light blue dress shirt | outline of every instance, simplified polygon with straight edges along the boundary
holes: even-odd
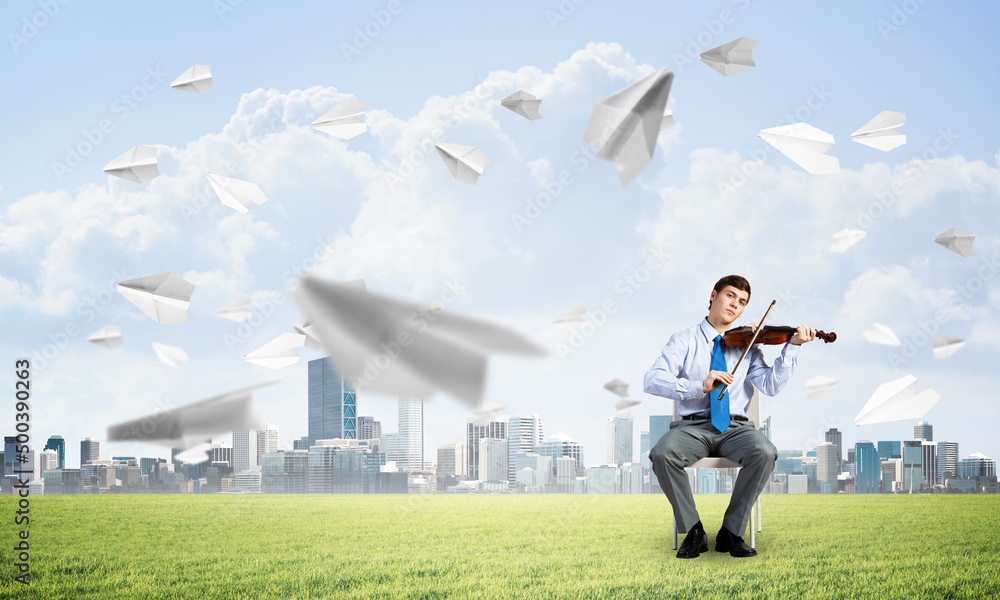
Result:
[[[700,324],[675,334],[670,338],[644,379],[645,392],[678,401],[677,416],[682,416],[709,412],[709,394],[703,391],[703,382],[709,373],[715,337],[720,334],[704,318]],[[754,386],[769,396],[774,396],[786,385],[797,362],[798,346],[786,342],[781,353],[770,368],[765,362],[758,344],[753,346],[734,375],[733,384],[728,388],[731,414],[746,417]],[[744,348],[723,348],[729,372],[742,355]]]

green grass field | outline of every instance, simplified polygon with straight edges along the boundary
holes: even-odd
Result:
[[[548,495],[436,496],[117,495],[32,497],[30,530],[32,581],[28,586],[14,582],[15,497],[0,498],[0,538],[3,560],[0,598],[247,598],[423,598],[528,598],[1000,598],[1000,496],[764,496],[764,531],[757,537],[758,558],[736,559],[713,550],[728,496],[697,496],[711,551],[694,560],[678,560],[671,549],[669,504],[663,496],[570,496]]]

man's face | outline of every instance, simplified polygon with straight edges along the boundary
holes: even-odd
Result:
[[[712,290],[710,315],[714,315],[717,320],[727,325],[738,319],[741,315],[749,299],[749,295],[744,291],[731,286],[725,286],[720,293]]]

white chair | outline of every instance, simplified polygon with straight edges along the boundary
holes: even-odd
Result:
[[[688,466],[688,468],[741,468],[740,464],[725,458],[715,457],[705,457]],[[761,503],[759,495],[755,502],[755,508],[751,510],[750,521],[750,547],[755,549],[755,533],[762,531],[761,514]],[[748,409],[748,418],[754,425],[756,429],[760,427],[760,392],[755,388]],[[675,519],[673,525],[673,550],[678,549],[678,531]],[[677,411],[677,401],[674,400],[674,421],[680,418]],[[753,516],[756,511],[756,520]]]

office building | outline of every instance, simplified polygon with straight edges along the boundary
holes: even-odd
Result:
[[[512,483],[516,477],[515,458],[518,453],[529,453],[534,452],[536,446],[543,441],[542,425],[538,414],[533,414],[528,417],[508,417],[507,431],[508,451],[508,470]]]
[[[641,463],[626,463],[620,467],[620,493],[625,494],[641,494],[643,490],[644,475]]]
[[[98,441],[88,437],[83,439],[80,444],[80,460],[81,468],[89,462],[99,460],[99,449],[100,445]]]
[[[670,424],[673,419],[673,415],[649,415],[649,425],[650,447],[652,448],[669,429]]]
[[[558,489],[560,493],[575,493],[574,486],[577,476],[579,466],[576,460],[570,456],[563,456],[555,461],[555,476]]]
[[[234,430],[232,436],[233,440],[232,453],[234,473],[240,473],[258,468],[256,447],[257,439],[257,430]]]
[[[17,455],[22,454],[16,451],[20,445],[17,441],[16,436],[4,436],[3,452],[2,457],[2,464],[0,464],[0,477],[12,476],[14,470],[27,470],[27,463],[22,469],[20,460]]]
[[[984,477],[989,477],[996,478],[996,464],[994,460],[979,452],[975,452],[967,457],[960,460],[958,464],[958,478]]]
[[[555,476],[552,475],[553,472],[551,459],[533,452],[525,453],[516,453],[514,470],[519,473],[526,468],[530,468],[534,473],[535,485],[540,486],[544,486],[555,481]]]
[[[466,443],[468,464],[467,477],[471,480],[484,480],[480,475],[479,471],[480,459],[479,455],[480,449],[480,440],[485,439],[506,439],[507,433],[506,429],[507,425],[506,420],[496,420],[484,423],[480,422],[479,418],[471,417],[467,419],[467,434]]]
[[[837,445],[830,441],[819,443],[816,448],[817,458],[817,466],[816,479],[822,491],[824,485],[830,485],[834,491],[837,487],[838,465],[838,457],[839,449]],[[840,432],[835,432],[838,436]]]
[[[602,466],[593,467],[586,469],[587,485],[587,494],[614,494],[617,490],[617,474],[618,468],[614,465],[600,465]]]
[[[230,445],[222,443],[213,443],[210,450],[209,461],[211,463],[225,463],[226,466],[230,467],[230,472],[232,472],[233,462],[233,447]]]
[[[370,416],[360,416],[357,421],[358,429],[358,440],[364,440],[381,439],[382,436],[381,423]]]
[[[465,444],[458,442],[454,443],[438,446],[437,451],[437,474],[438,478],[449,477],[454,477],[457,479],[464,479],[467,473],[468,465],[467,451]]]
[[[58,466],[55,468],[66,469],[65,458],[65,441],[60,435],[53,435],[48,440],[44,448],[46,450],[53,450],[57,452],[58,458]]]
[[[924,488],[933,488],[937,481],[937,456],[936,454],[937,446],[934,442],[928,441],[920,440],[922,453],[922,478]]]
[[[790,474],[786,476],[786,493],[791,494],[806,494],[808,491],[808,477],[804,474]]]
[[[902,458],[902,442],[897,440],[895,441],[880,441],[877,443],[880,460],[886,460],[895,458],[900,459]]]
[[[550,458],[558,471],[558,462],[562,457],[567,456],[573,459],[576,471],[573,475],[574,479],[578,473],[582,473],[584,468],[584,459],[583,448],[580,443],[573,440],[563,433],[559,433],[548,438],[536,447],[535,452],[542,456],[546,456]],[[554,474],[558,475],[556,471]]]
[[[921,440],[930,442],[933,441],[933,429],[931,424],[923,421],[920,421],[914,427],[914,440]]]
[[[901,489],[903,481],[902,458],[891,458],[889,459],[881,460],[881,485],[880,489],[881,493],[892,493]]]
[[[876,447],[872,442],[866,440],[857,442],[855,446],[856,472],[855,484],[856,488],[856,493],[873,494],[880,492],[881,478],[881,463]]]
[[[959,450],[957,442],[945,441],[939,441],[937,444],[937,475],[936,482],[943,485],[948,477],[957,477],[958,467],[958,456]]]
[[[229,491],[238,491],[246,493],[261,493],[262,489],[262,474],[258,471],[249,471],[238,472],[233,474],[233,484]]]
[[[423,425],[423,398],[399,397],[398,402],[398,434],[402,450],[397,461],[397,470],[411,472],[424,470],[423,441],[424,432]]]
[[[279,435],[278,426],[274,424],[265,424],[262,429],[256,430],[256,449],[255,464],[259,467],[261,464],[261,458],[263,454],[277,452],[279,445]]]
[[[833,444],[835,448],[834,452],[837,468],[837,474],[841,473],[841,468],[844,456],[842,444],[842,432],[839,432],[837,428],[832,428],[825,432],[825,441]]]
[[[922,445],[921,440],[903,441],[902,454],[903,482],[901,491],[905,493],[919,492],[923,486]]]
[[[378,481],[380,468],[385,458],[379,453],[370,452],[366,441],[339,439],[331,440],[319,440],[308,450],[308,488],[310,493],[375,493],[379,491]]]
[[[631,418],[610,417],[608,421],[607,432],[607,463],[611,465],[622,465],[633,461],[633,422]]]
[[[504,439],[482,438],[479,442],[479,465],[478,472],[480,481],[509,481],[508,466],[508,440]]]
[[[308,441],[310,448],[317,440],[332,439],[357,439],[356,420],[357,399],[355,391],[328,358],[309,361],[308,366]]]
[[[650,446],[649,437],[650,435],[648,431],[640,431],[639,462],[648,473],[651,469],[651,463],[648,457]]]
[[[292,450],[290,451],[278,451],[271,453],[265,453],[261,458],[261,492],[266,493],[308,493],[308,451],[302,450]]]
[[[59,468],[59,463],[58,452],[55,450],[50,449],[44,450],[39,454],[39,479],[43,479],[43,475],[46,470],[55,469]]]

